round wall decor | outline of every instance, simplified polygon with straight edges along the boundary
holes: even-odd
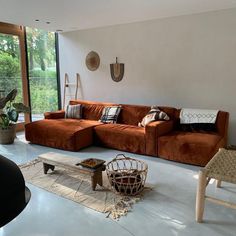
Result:
[[[94,71],[97,70],[100,64],[100,58],[98,54],[99,53],[97,53],[93,51],[89,52],[87,56],[86,55],[86,59],[85,62],[87,67],[90,71]]]

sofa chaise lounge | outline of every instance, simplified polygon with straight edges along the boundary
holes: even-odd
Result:
[[[185,163],[203,166],[210,160],[220,147],[224,147],[227,142],[227,134],[229,113],[220,111],[218,114],[216,124],[217,129],[216,132],[205,133],[197,132],[184,132],[178,130],[179,117],[179,110],[173,107],[158,107],[170,117],[170,121],[155,121],[143,127],[139,127],[138,124],[142,119],[150,110],[150,106],[121,104],[121,111],[116,124],[105,124],[99,121],[104,107],[108,106],[119,105],[112,103],[103,103],[80,100],[71,100],[70,105],[82,104],[82,119],[71,119],[65,118],[65,111],[62,110],[54,112],[45,112],[45,120],[36,121],[25,125],[25,133],[26,139],[32,143],[70,151],[76,151],[94,144],[139,154],[154,156]]]

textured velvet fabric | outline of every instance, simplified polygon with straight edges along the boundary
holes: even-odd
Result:
[[[174,122],[172,121],[154,121],[156,122],[149,123],[149,124],[145,126],[145,130],[146,148],[146,154],[148,155],[157,156],[158,150],[158,142],[157,144],[158,137],[163,135],[167,134],[173,130]]]
[[[32,143],[38,144],[55,148],[72,151],[76,151],[93,144],[93,127],[102,123],[95,121],[84,120],[68,119],[46,119],[30,123],[25,126],[25,131],[26,139]]]
[[[218,134],[222,136],[225,140],[225,143],[227,143],[228,128],[229,122],[229,114],[228,112],[220,111],[217,116],[216,125],[217,130]]]
[[[118,119],[118,123],[123,124],[138,126],[138,123],[141,122],[144,117],[149,112],[151,107],[147,106],[134,105],[130,105],[122,104],[121,107],[121,111]]]
[[[149,106],[136,105],[120,104],[121,106],[121,111],[118,119],[118,123],[122,124],[135,125],[137,126],[139,122],[143,121],[142,120],[147,114],[150,111],[151,107]],[[175,112],[176,109],[171,107],[164,107],[160,106],[158,108],[166,113],[172,119],[173,119]]]
[[[95,134],[95,139],[96,143],[104,146],[124,151],[132,152],[141,154],[145,154],[145,129],[142,127],[128,125],[120,124],[105,124],[103,125],[97,126],[94,128]]]
[[[64,111],[45,113],[45,120],[30,123],[26,125],[26,139],[34,143],[67,150],[76,151],[83,147],[89,146],[94,142],[101,145],[120,150],[161,157],[170,160],[191,164],[204,166],[210,160],[220,147],[225,147],[227,143],[227,136],[229,117],[227,112],[219,111],[216,122],[216,132],[203,133],[197,132],[184,132],[178,130],[179,122],[179,114],[180,110],[170,107],[159,107],[159,109],[164,111],[172,119],[169,121],[157,121],[149,124],[144,128],[136,126],[150,110],[150,106],[133,105],[121,104],[122,109],[118,118],[118,124],[103,124],[98,121],[102,115],[102,111],[105,106],[118,105],[120,104],[105,103],[77,100],[71,100],[70,105],[83,104],[82,114],[83,120],[67,119],[63,119],[65,115]]]
[[[179,117],[180,109],[176,109],[175,115],[174,126],[173,131],[165,135],[158,137],[158,156],[166,159],[180,162],[202,166],[205,166],[208,162],[218,150],[218,149],[226,146],[227,144],[228,129],[229,117],[229,113],[223,111],[219,111],[217,116],[216,123],[216,132],[184,132],[178,130],[179,124]]]
[[[45,112],[44,115],[45,119],[61,119],[65,118],[65,111],[63,110],[58,110],[60,111],[50,112]]]
[[[182,132],[176,131],[166,135],[158,138],[158,156],[169,160],[173,160],[179,162],[203,166],[205,166],[208,162],[218,150],[218,144],[221,140],[221,136],[215,133],[209,134],[204,133],[200,133]]]
[[[106,106],[114,106],[119,104],[107,103],[101,103],[88,101],[78,100],[71,100],[70,103],[70,105],[82,104],[82,117],[83,119],[94,120],[98,121],[101,118],[103,109]]]

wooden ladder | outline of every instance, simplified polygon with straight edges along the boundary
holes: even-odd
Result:
[[[71,83],[69,80],[69,77],[67,73],[65,73],[64,86],[64,94],[63,103],[63,107],[65,110],[66,102],[66,98],[73,99],[78,99],[78,89],[81,88],[81,84],[80,77],[79,73],[76,73],[76,79],[75,83]],[[72,87],[74,87],[74,94],[72,93],[73,91],[72,92]],[[69,92],[71,93],[68,93]]]

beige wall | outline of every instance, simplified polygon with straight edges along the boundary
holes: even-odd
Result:
[[[214,12],[163,19],[95,29],[64,33],[59,36],[61,77],[66,71],[72,78],[76,72],[80,72],[84,99],[100,101],[106,101],[119,103],[168,105],[178,107],[218,109],[230,111],[230,143],[236,144],[236,58],[236,9],[232,9]],[[118,83],[112,81],[110,75],[109,64],[114,62],[116,55],[121,63],[125,63],[125,75],[122,81]],[[101,61],[99,69],[93,72],[86,69],[85,62],[85,56],[92,50],[99,53]]]

